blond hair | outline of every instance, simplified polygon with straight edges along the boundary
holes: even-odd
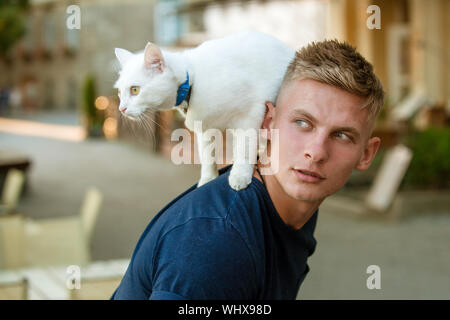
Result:
[[[348,43],[335,40],[327,40],[319,42],[313,42],[296,52],[295,58],[291,62],[287,70],[283,81],[283,85],[294,80],[311,79],[342,89],[351,93],[367,99],[362,108],[368,107],[368,115],[367,120],[373,124],[384,103],[384,92],[381,82],[374,73],[372,65]]]

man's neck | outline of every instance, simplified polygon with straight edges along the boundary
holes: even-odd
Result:
[[[303,227],[303,226],[315,212],[323,200],[324,199],[314,202],[308,202],[294,199],[288,195],[286,193],[278,182],[274,175],[264,175],[264,183],[255,168],[253,176],[265,184],[267,190],[277,212],[284,223],[297,230]]]

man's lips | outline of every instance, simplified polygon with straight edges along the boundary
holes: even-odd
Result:
[[[324,176],[317,172],[308,170],[300,169],[294,169],[294,170],[299,178],[304,181],[309,182],[318,182],[324,180],[325,178]]]

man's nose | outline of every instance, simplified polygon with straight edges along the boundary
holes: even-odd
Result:
[[[327,149],[327,142],[326,137],[322,136],[318,136],[316,137],[311,139],[309,143],[310,144],[307,144],[304,150],[304,157],[313,162],[323,162],[327,160],[329,156],[329,153]]]

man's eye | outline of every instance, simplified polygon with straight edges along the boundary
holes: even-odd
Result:
[[[140,88],[139,86],[131,86],[130,89],[130,93],[131,95],[135,95],[139,94]]]
[[[342,132],[337,132],[336,131],[335,136],[338,138],[342,140],[348,141],[352,141],[351,137],[346,134]]]
[[[298,125],[299,126],[303,128],[305,128],[309,127],[308,121],[307,123],[305,120],[297,120],[296,122]]]

